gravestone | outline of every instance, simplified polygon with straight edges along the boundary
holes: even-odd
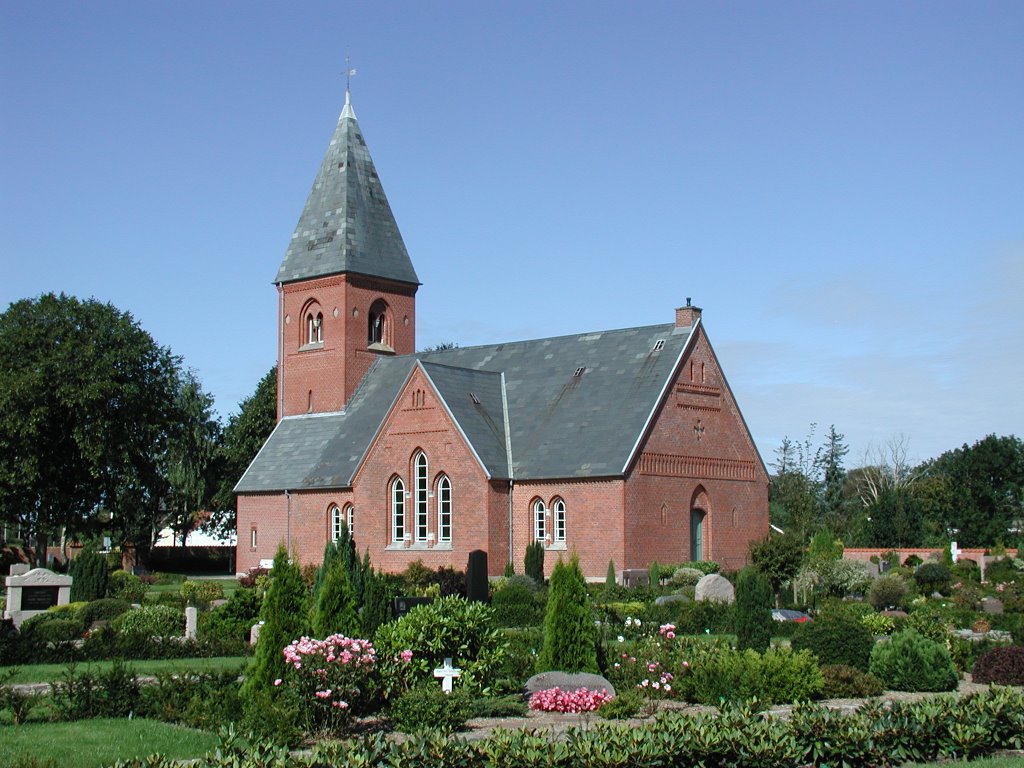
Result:
[[[1004,613],[1004,605],[1000,599],[992,597],[985,597],[980,602],[982,612],[992,615],[999,615]]]
[[[251,627],[250,634],[249,644],[254,647],[257,645],[262,627],[263,627],[265,621],[259,621]]]
[[[630,588],[649,585],[649,571],[646,569],[623,569],[622,576],[623,586]]]
[[[654,601],[655,605],[666,605],[676,603],[681,603],[690,602],[690,598],[688,596],[681,594],[672,594],[668,595],[662,595],[657,597]]]
[[[718,574],[709,574],[702,577],[698,582],[695,588],[695,600],[731,603],[735,602],[735,589],[729,580]]]
[[[392,599],[392,619],[398,619],[405,615],[416,606],[429,604],[433,602],[433,598],[427,597],[412,597],[403,596]]]
[[[73,579],[69,576],[55,573],[47,569],[39,568],[19,574],[6,577],[5,582],[7,590],[7,604],[2,618],[11,619],[18,628],[26,619],[44,612],[52,606],[65,605],[70,602],[70,590]]]
[[[615,696],[615,689],[612,683],[604,677],[596,674],[588,673],[570,673],[558,671],[550,671],[534,675],[527,680],[524,686],[524,690],[527,695],[557,687],[562,691],[571,692],[584,688],[590,691],[606,690],[610,695]]]
[[[185,609],[185,638],[189,640],[195,640],[197,636],[197,617],[198,611],[195,606],[187,606]]]
[[[10,576],[17,576],[26,574],[31,569],[29,564],[25,563],[15,563],[10,566]]]
[[[471,601],[486,602],[489,595],[487,552],[483,550],[473,550],[469,554],[466,576],[467,599]]]
[[[442,691],[446,694],[452,693],[453,687],[453,680],[461,675],[461,669],[453,667],[451,657],[446,657],[442,667],[434,669],[433,674],[435,677],[441,679],[442,685]]]

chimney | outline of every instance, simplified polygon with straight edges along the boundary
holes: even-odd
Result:
[[[692,327],[700,316],[702,312],[701,308],[691,305],[691,297],[687,297],[685,307],[676,308],[676,327]]]

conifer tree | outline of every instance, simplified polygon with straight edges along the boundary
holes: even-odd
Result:
[[[308,591],[298,566],[290,562],[286,548],[281,544],[276,553],[271,574],[271,582],[263,602],[260,617],[263,622],[255,652],[254,661],[247,672],[242,691],[243,697],[251,697],[274,690],[273,681],[284,676],[286,665],[282,652],[287,645],[303,636],[308,631],[307,614]]]
[[[544,581],[544,547],[542,542],[534,541],[527,546],[524,559],[524,571],[526,575],[531,577],[539,584],[543,585]]]
[[[614,560],[610,559],[606,575],[605,586],[606,589],[613,589],[616,585],[617,581],[616,576],[616,570]]]
[[[355,599],[343,558],[334,558],[331,563],[323,580],[316,602],[312,625],[313,634],[319,638],[324,638],[332,634],[339,633],[349,637],[358,636],[361,628]]]
[[[73,578],[70,598],[72,602],[92,601],[105,597],[109,579],[109,573],[106,559],[94,550],[91,546],[87,546],[79,555],[71,560],[68,573]]]
[[[538,664],[542,671],[588,672],[598,672],[595,629],[589,606],[586,583],[575,554],[567,565],[559,558],[551,575],[543,636],[543,644]]]
[[[749,566],[738,574],[736,589],[736,621],[737,647],[741,650],[752,649],[762,653],[770,647],[772,622],[771,609],[774,601],[771,585],[767,578],[756,568]]]

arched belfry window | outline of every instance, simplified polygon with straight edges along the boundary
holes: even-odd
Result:
[[[376,344],[391,347],[391,332],[390,321],[387,303],[382,299],[378,299],[371,306],[368,316],[368,332],[367,343],[371,346]]]
[[[322,313],[318,312],[314,315],[312,312],[307,315],[307,344],[319,344],[323,342],[323,332],[322,328],[323,322],[323,317]]]

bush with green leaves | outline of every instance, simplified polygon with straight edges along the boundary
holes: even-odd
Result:
[[[672,586],[679,587],[695,587],[696,585],[705,574],[700,570],[696,568],[683,566],[675,569],[669,581]]]
[[[949,629],[955,622],[949,610],[933,602],[922,600],[915,605],[906,619],[906,627],[915,631],[919,634],[944,645],[949,635]]]
[[[433,670],[450,657],[454,666],[462,670],[458,685],[474,693],[485,692],[495,680],[495,671],[501,667],[506,650],[502,635],[494,628],[492,608],[484,603],[473,601],[457,596],[440,597],[427,605],[416,606],[402,617],[379,628],[374,641],[386,697],[392,698],[400,692],[424,681],[434,681]],[[401,658],[401,653],[412,650],[412,660],[406,664]]]
[[[546,671],[558,670],[568,672],[598,672],[596,647],[597,636],[590,608],[585,579],[579,565],[578,558],[574,555],[567,564],[559,558],[551,575],[544,624],[544,640],[537,666]]]
[[[94,622],[101,621],[108,622],[132,609],[131,604],[126,600],[118,598],[104,598],[89,603],[83,607],[79,614],[79,618],[86,629],[90,628]]]
[[[791,640],[791,647],[795,650],[807,650],[813,653],[822,665],[847,665],[866,672],[869,666],[870,656],[875,643],[873,634],[860,621],[842,615],[832,617],[826,616],[799,625]]]
[[[316,597],[312,620],[312,631],[315,636],[322,637],[337,633],[350,637],[356,636],[360,633],[361,625],[355,594],[352,587],[348,569],[340,555],[331,561],[322,577],[322,582]]]
[[[424,682],[419,684],[404,692],[392,701],[388,709],[388,717],[397,729],[405,733],[412,733],[425,729],[434,729],[446,734],[461,730],[472,714],[473,708],[473,699],[466,689],[458,685],[447,695],[436,682]]]
[[[211,640],[232,641],[247,643],[252,626],[258,621],[261,603],[261,597],[258,591],[252,588],[238,588],[226,602],[210,611],[200,614],[198,622],[198,637],[202,640]]]
[[[5,670],[0,670],[0,717],[5,711],[10,718],[13,725],[19,725],[25,723],[31,712],[39,702],[41,697],[16,688],[9,684],[10,680],[18,674],[19,669],[15,667]]]
[[[72,578],[70,599],[74,602],[83,601],[92,601],[105,597],[107,593],[109,571],[106,558],[87,546],[84,550],[71,560],[68,573]]]
[[[112,572],[109,576],[106,593],[106,597],[122,600],[131,603],[141,603],[150,587],[136,575],[127,571],[119,569]]]
[[[162,671],[156,673],[156,682],[142,687],[139,714],[146,717],[206,730],[216,730],[228,723],[240,722],[243,715],[238,679],[243,668],[210,672]]]
[[[823,698],[866,698],[879,696],[885,691],[881,682],[871,674],[851,666],[840,664],[828,664],[821,667],[821,671],[824,682],[822,692]]]
[[[913,578],[922,594],[929,595],[935,592],[945,593],[952,582],[952,575],[949,568],[945,564],[934,562],[926,562],[918,567],[913,574]]]
[[[955,690],[958,683],[958,676],[945,646],[910,629],[896,634],[889,640],[877,644],[872,652],[869,667],[870,673],[879,679],[888,690],[938,692]]]
[[[513,577],[494,590],[491,600],[491,605],[494,610],[494,618],[496,626],[507,627],[522,627],[541,626],[544,615],[544,599],[537,589],[526,586],[521,582],[525,581],[535,584],[532,579],[525,577]]]
[[[972,681],[976,683],[986,683],[1002,685],[1024,686],[1024,647],[1018,646],[1003,646],[988,650],[978,658],[972,669]]]
[[[752,649],[762,653],[770,646],[773,623],[771,613],[774,597],[770,583],[765,575],[753,567],[748,567],[739,572],[736,587],[736,613],[735,624],[737,639],[737,645],[740,650]]]
[[[867,597],[868,602],[878,611],[894,608],[899,608],[903,603],[909,593],[909,589],[904,579],[896,574],[885,574],[873,580],[868,588]]]
[[[702,664],[690,665],[690,673],[684,680],[686,697],[692,701],[714,705],[724,701],[739,701],[753,699],[772,704],[791,703],[813,699],[820,695],[824,683],[816,658],[809,651],[795,651],[786,647],[777,647],[760,654],[750,649],[745,651],[727,650],[705,659]]]
[[[115,631],[122,635],[139,638],[163,638],[184,635],[185,622],[183,613],[169,606],[159,605],[151,605],[133,609],[116,617],[111,625]]]
[[[53,710],[59,720],[77,720],[103,717],[122,718],[139,709],[140,699],[140,684],[132,668],[116,660],[107,670],[95,671],[88,667],[81,672],[74,664],[68,668],[61,679],[54,683],[51,696]]]
[[[896,625],[894,618],[877,612],[872,612],[863,615],[860,619],[860,623],[874,636],[890,635],[895,629]]]
[[[205,580],[198,581],[192,580],[186,580],[181,584],[180,591],[181,597],[187,605],[206,609],[214,600],[224,599],[224,592],[223,585],[217,581]]]

